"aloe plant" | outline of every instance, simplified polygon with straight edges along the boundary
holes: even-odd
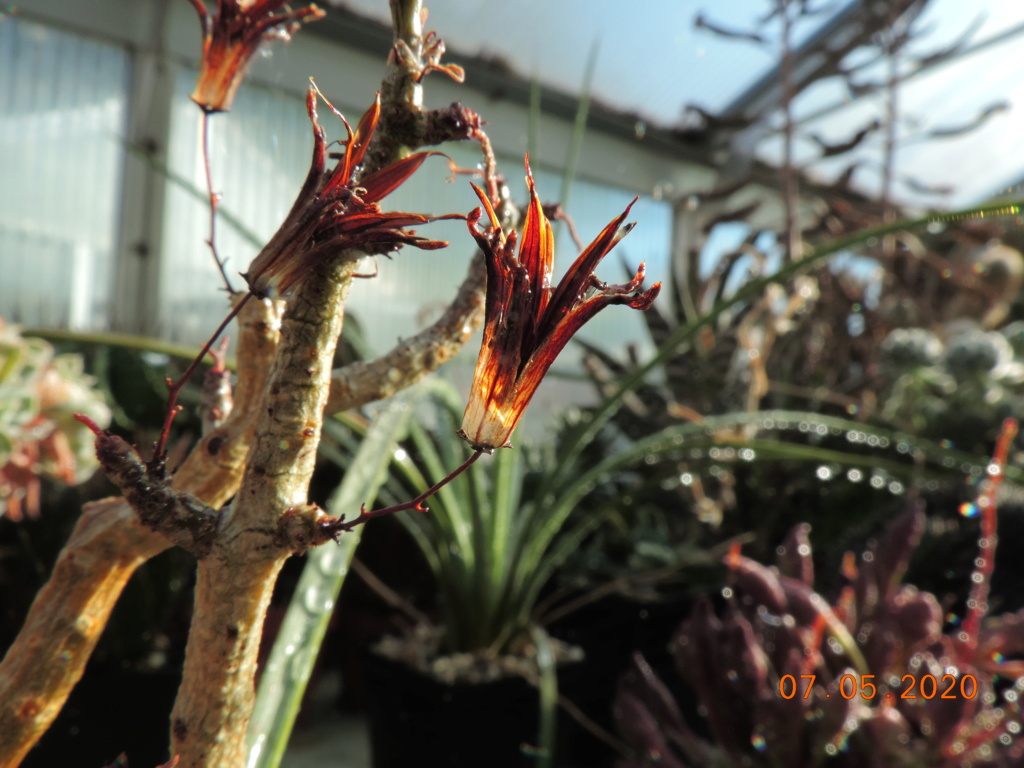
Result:
[[[571,507],[558,501],[541,507],[532,491],[544,466],[553,466],[554,456],[540,448],[518,447],[514,450],[503,449],[442,489],[430,503],[430,513],[404,512],[398,518],[414,538],[435,576],[442,596],[446,651],[482,651],[496,656],[523,644],[530,630],[532,612],[543,585],[569,552],[600,522],[600,515],[566,526]],[[462,404],[452,387],[438,383],[434,390],[431,430],[416,422],[411,425],[409,452],[395,464],[403,485],[419,489],[429,485],[429,480],[463,458],[465,445],[454,436],[462,416]]]

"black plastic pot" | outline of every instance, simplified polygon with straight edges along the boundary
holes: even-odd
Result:
[[[491,768],[522,768],[535,765],[539,715],[537,690],[523,679],[510,677],[486,683],[446,685],[402,663],[366,651],[364,656],[367,704],[373,768],[406,768],[417,765],[435,765],[450,768],[487,766]],[[571,750],[576,734],[575,726],[563,712],[559,712],[559,727],[556,746],[556,765],[572,765],[560,757]],[[560,689],[572,687],[580,665],[570,663],[559,670]]]
[[[126,754],[131,766],[152,766],[164,763],[168,758],[170,714],[180,682],[180,674],[135,672],[128,670],[103,670],[88,672],[74,689],[57,719],[22,763],[22,768],[51,768],[55,766],[88,766],[97,768],[111,763],[122,753]]]

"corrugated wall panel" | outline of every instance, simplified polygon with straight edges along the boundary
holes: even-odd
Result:
[[[0,314],[10,320],[29,324],[91,329],[105,329],[109,308],[122,166],[128,62],[125,50],[6,16],[0,24],[0,270]]]

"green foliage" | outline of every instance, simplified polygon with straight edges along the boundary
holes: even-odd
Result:
[[[430,502],[430,513],[402,512],[400,520],[414,538],[436,578],[443,602],[446,647],[450,651],[485,651],[498,655],[523,645],[537,598],[553,572],[600,521],[600,513],[565,525],[573,506],[568,500],[557,497],[542,505],[533,490],[559,461],[549,450],[500,449],[441,490]],[[462,405],[453,389],[439,385],[435,392],[434,430],[414,423],[411,429],[411,454],[398,463],[398,469],[409,489],[421,490],[465,459],[465,445],[454,435],[462,417]]]

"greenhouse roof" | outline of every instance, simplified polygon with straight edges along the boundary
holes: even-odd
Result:
[[[591,91],[594,101],[629,117],[641,134],[648,128],[687,132],[707,126],[704,114],[736,116],[752,107],[779,104],[779,19],[772,16],[773,0],[732,0],[727,4],[701,0],[625,4],[614,0],[580,2],[464,0],[458,3],[431,3],[428,27],[439,29],[455,61],[461,54],[500,62],[521,80],[568,94],[581,94],[590,58],[594,57]],[[1024,174],[1024,152],[1014,130],[1024,104],[1024,83],[1013,47],[1024,30],[1024,4],[993,0],[964,3],[959,0],[892,0],[881,8],[901,6],[916,14],[914,39],[899,55],[900,72],[912,75],[898,91],[896,198],[915,206],[962,206],[994,195]],[[838,78],[814,84],[794,101],[794,112],[803,129],[826,142],[841,142],[884,112],[885,90],[869,87],[886,81],[886,66],[861,52],[843,61],[858,68],[847,84]],[[813,12],[793,24],[796,73],[815,66],[814,43],[823,38],[830,42],[855,33],[847,21],[862,0],[811,0],[805,4]],[[858,165],[854,187],[872,196],[880,185],[884,130],[876,130],[854,156],[844,156],[843,163],[817,163],[814,174],[824,183],[841,174],[854,158]],[[779,116],[769,110],[756,135],[756,156],[771,163],[780,161]],[[379,0],[340,0],[333,5],[388,23],[387,5]],[[816,160],[821,146],[805,137],[796,147],[799,164]]]

